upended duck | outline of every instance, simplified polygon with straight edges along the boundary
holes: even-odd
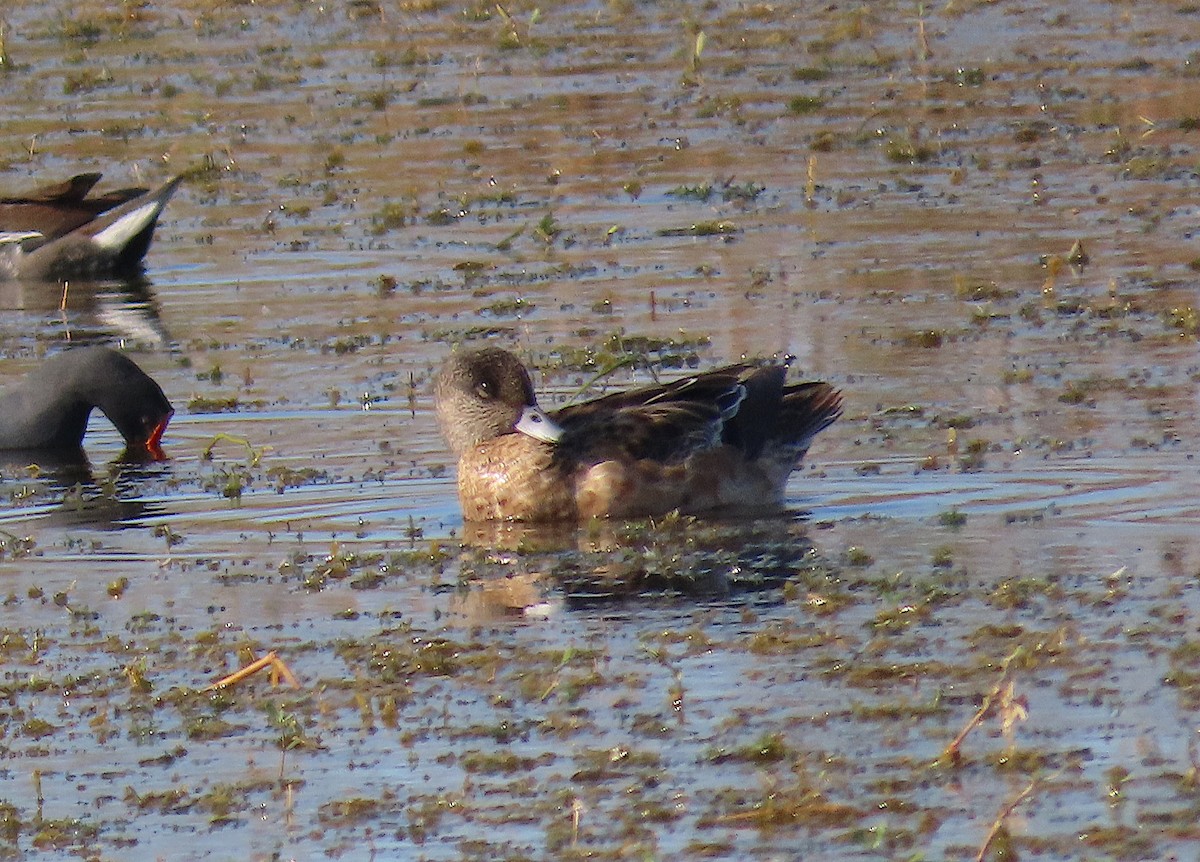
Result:
[[[15,387],[0,394],[0,450],[80,450],[92,409],[99,408],[123,436],[128,457],[162,460],[161,438],[174,411],[159,385],[126,355],[102,345],[71,349],[50,358],[29,374]]]
[[[437,375],[433,389],[441,432],[458,460],[458,492],[465,521],[508,520],[546,522],[661,515],[673,510],[693,514],[745,515],[777,512],[783,508],[787,478],[800,464],[813,439],[841,415],[841,394],[826,382],[786,383],[786,364],[734,364],[667,383],[612,394],[547,413],[538,406],[530,376],[518,357],[503,349],[487,348],[452,353]]]
[[[152,240],[158,217],[183,178],[180,174],[152,191],[140,188],[122,189],[88,197],[101,174],[88,172],[59,183],[43,186],[23,196],[0,198],[0,280],[59,281],[74,278],[134,277],[141,272],[143,259]]]

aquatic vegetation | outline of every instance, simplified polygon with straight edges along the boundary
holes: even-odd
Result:
[[[790,114],[795,115],[802,115],[816,112],[825,107],[826,103],[823,98],[814,96],[798,95],[790,98],[787,103],[787,109]]]
[[[710,182],[687,186],[679,186],[666,192],[667,195],[684,199],[690,199],[703,202],[708,200],[713,193],[713,188]]]
[[[497,300],[479,311],[484,314],[497,317],[516,316],[527,314],[537,308],[535,304],[521,297]]]
[[[936,154],[935,150],[930,146],[916,142],[907,137],[894,137],[887,140],[884,149],[885,154],[888,160],[894,163],[907,164],[923,163],[932,160]]]
[[[938,514],[938,523],[942,526],[954,528],[958,528],[963,526],[967,523],[968,515],[956,509],[952,509]]]
[[[833,76],[833,71],[827,68],[809,67],[797,67],[791,71],[790,76],[795,81],[810,83],[814,83],[826,80]]]
[[[865,567],[870,565],[874,562],[874,558],[867,552],[861,548],[857,547],[850,547],[844,553],[843,558],[846,565],[857,567]]]
[[[13,301],[3,346],[12,367],[71,341],[150,338],[119,327],[131,316],[160,325],[162,349],[149,350],[180,408],[166,465],[121,465],[110,428],[96,425],[86,476],[41,460],[4,467],[2,690],[7,727],[0,856],[165,857],[180,833],[199,856],[242,842],[257,856],[446,855],[468,858],[1187,858],[1195,852],[1196,745],[1195,563],[1186,490],[1197,387],[1190,199],[1195,121],[1185,113],[1195,57],[1168,63],[1192,7],[1138,6],[1135,27],[1111,27],[1112,9],[1088,1],[1042,15],[987,3],[825,5],[789,15],[764,2],[682,8],[618,0],[553,6],[360,1],[339,8],[293,2],[83,5],[70,16],[14,0],[0,22],[8,188],[79,162],[119,188],[192,158],[197,175],[161,227],[146,280],[126,296],[70,285],[72,303]],[[557,398],[776,351],[796,352],[796,370],[835,378],[854,406],[789,489],[789,519],[718,525],[682,518],[538,534],[513,523],[481,535],[455,516],[452,474],[429,419],[428,375],[453,344],[487,339],[519,348]],[[275,649],[304,687],[271,686],[270,669],[214,692],[204,688]],[[1015,47],[998,66],[956,65],[982,21]],[[951,758],[932,764],[990,700]]]
[[[83,93],[89,93],[114,83],[111,74],[105,69],[92,69],[88,70],[82,70],[65,78],[63,84],[63,95],[77,95]]]
[[[1179,331],[1182,335],[1194,336],[1200,333],[1200,313],[1193,306],[1181,306],[1170,309],[1166,316],[1168,325],[1172,328]]]
[[[188,411],[195,414],[208,413],[235,412],[242,406],[241,401],[237,396],[219,397],[211,397],[196,395],[188,400],[187,407]]]
[[[907,346],[929,349],[942,347],[948,335],[943,331],[930,329],[906,333],[902,335],[902,342]]]
[[[698,365],[697,352],[708,346],[711,337],[680,332],[674,337],[664,337],[641,335],[616,330],[593,346],[571,349],[559,349],[549,353],[547,366],[555,370],[573,370],[593,372],[600,376],[592,383],[601,383],[604,377],[621,368],[634,367],[669,368],[692,368]],[[604,313],[608,306],[602,306],[597,313]]]
[[[32,846],[39,849],[64,850],[72,848],[85,848],[94,843],[100,834],[100,825],[73,818],[57,819],[43,819],[39,818],[34,826],[34,831],[30,839]]]

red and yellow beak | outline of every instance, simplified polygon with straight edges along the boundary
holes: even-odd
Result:
[[[153,428],[144,445],[147,453],[152,459],[158,461],[165,460],[166,456],[161,445],[161,439],[173,415],[173,410],[164,416]]]

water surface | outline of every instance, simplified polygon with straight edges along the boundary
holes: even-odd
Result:
[[[19,0],[4,8],[0,185],[13,192],[86,170],[104,170],[106,187],[156,183],[181,170],[196,172],[166,210],[141,285],[0,285],[0,364],[8,380],[73,342],[123,343],[177,404],[164,464],[122,468],[118,435],[98,416],[87,439],[88,466],[0,464],[4,768],[0,772],[0,838],[12,858],[425,858],[974,858],[988,839],[1033,859],[1166,858],[1196,854],[1197,517],[1195,252],[1197,12],[1186,4],[992,3],[834,5],[561,3],[546,7],[429,3],[84,4],[70,16]],[[789,485],[789,517],[766,523],[644,525],[575,532],[463,527],[427,391],[431,373],[456,342],[509,345],[530,360],[549,405],[616,363],[602,386],[621,386],[754,355],[795,354],[798,373],[838,384],[847,406]],[[221,695],[203,687],[271,648],[297,673],[300,691],[257,677]],[[989,697],[994,707],[948,760],[934,764]]]

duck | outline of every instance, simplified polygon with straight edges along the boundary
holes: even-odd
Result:
[[[99,409],[119,431],[126,444],[126,457],[141,460],[164,460],[161,439],[174,411],[162,388],[128,356],[104,344],[68,349],[47,359],[14,387],[0,394],[0,450],[38,450],[60,452],[79,452],[92,410]]]
[[[69,279],[130,278],[140,274],[159,216],[185,176],[180,174],[155,189],[129,188],[88,196],[102,174],[85,172],[60,182],[42,186],[22,196],[0,198],[0,280],[61,281]]]
[[[825,381],[787,383],[788,362],[732,364],[665,383],[617,392],[548,412],[539,407],[529,372],[515,354],[501,347],[458,350],[447,358],[433,380],[434,407],[441,433],[457,461],[457,489],[464,521],[570,522],[680,514],[731,516],[765,515],[783,511],[787,478],[799,466],[815,436],[842,415],[842,394]]]

